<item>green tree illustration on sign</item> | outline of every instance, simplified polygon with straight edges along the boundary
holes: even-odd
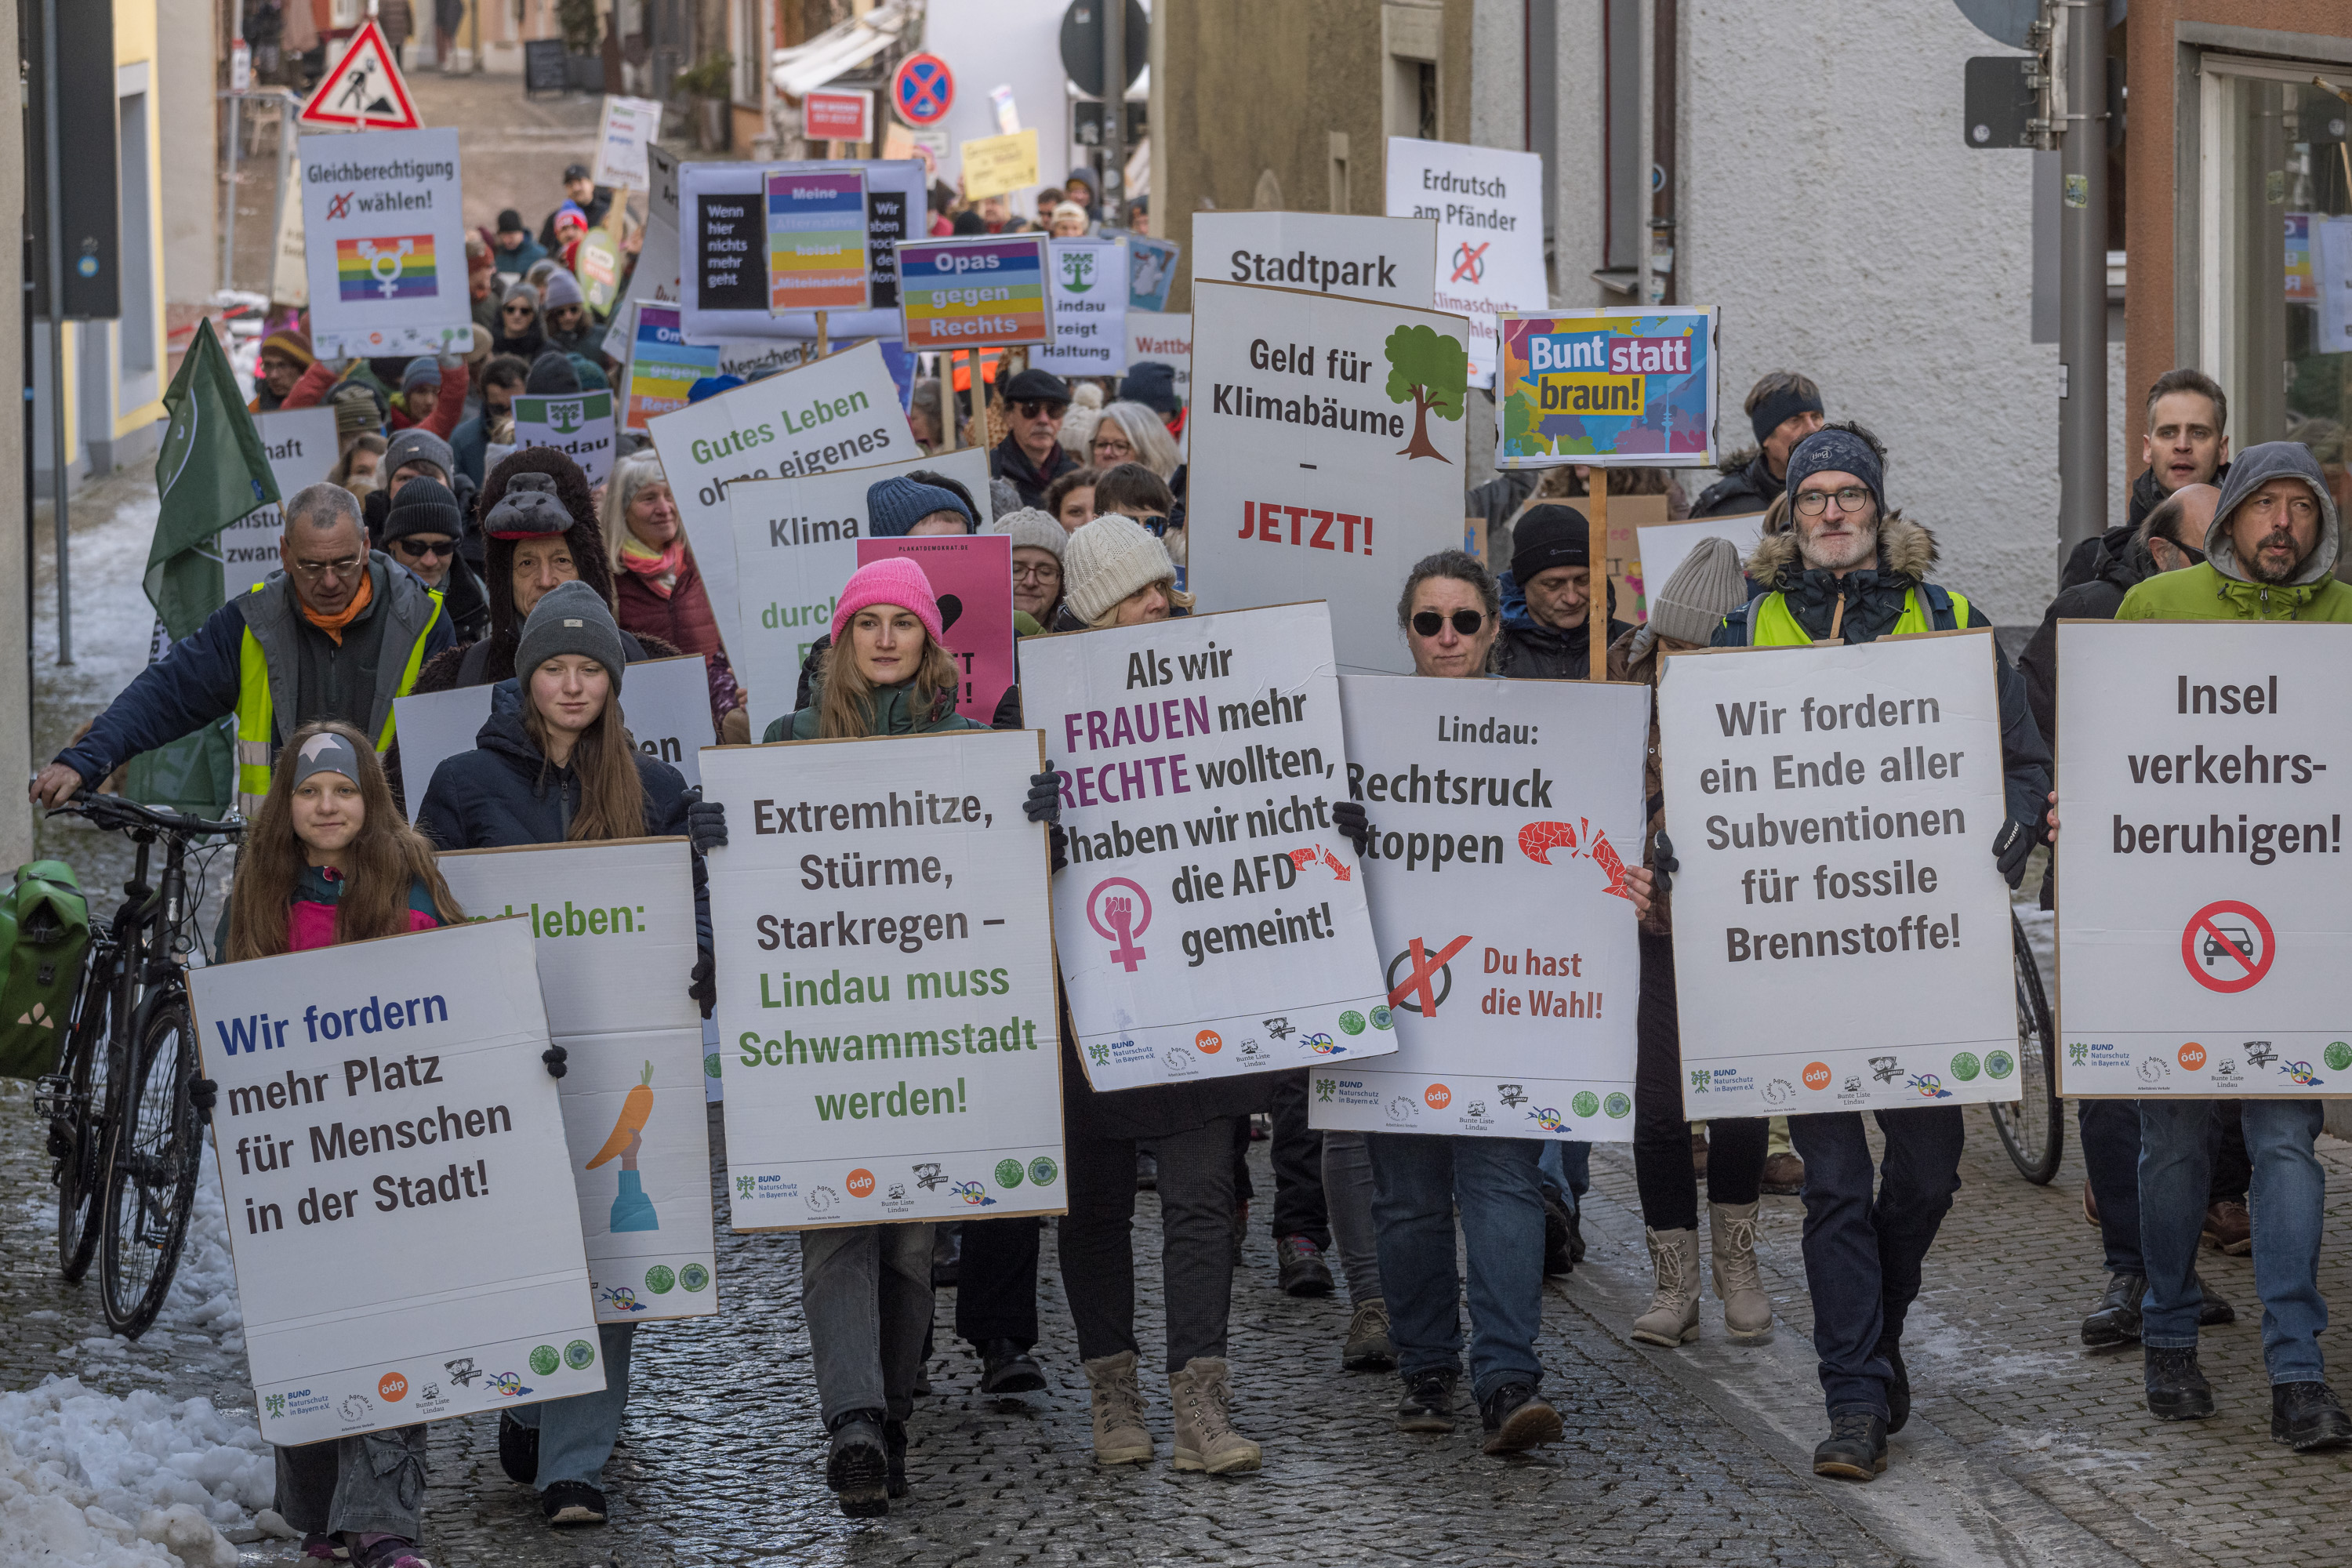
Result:
[[[1465,345],[1427,326],[1402,326],[1389,335],[1383,349],[1391,369],[1385,390],[1392,402],[1412,401],[1416,413],[1412,438],[1400,455],[1448,461],[1427,437],[1426,417],[1433,411],[1446,420],[1461,420],[1466,396],[1468,363]]]
[[[1065,289],[1073,293],[1090,291],[1097,258],[1088,252],[1073,250],[1064,253],[1062,259],[1065,272]]]

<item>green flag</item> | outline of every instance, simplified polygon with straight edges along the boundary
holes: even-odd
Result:
[[[162,505],[142,585],[173,640],[184,639],[225,602],[223,569],[216,546],[207,550],[219,531],[262,506],[280,500],[277,483],[226,356],[208,319],[200,324],[189,351],[163,399],[169,421],[155,468]]]

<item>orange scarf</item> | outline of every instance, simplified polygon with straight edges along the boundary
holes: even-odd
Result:
[[[327,635],[340,647],[344,630],[371,605],[373,595],[372,574],[363,569],[362,580],[351,601],[342,611],[332,615],[321,614],[296,596],[304,620]]]

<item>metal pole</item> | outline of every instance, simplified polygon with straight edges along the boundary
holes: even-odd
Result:
[[[2060,317],[2061,384],[2059,441],[2061,554],[2105,529],[2108,511],[2106,285],[2106,99],[2104,26],[2105,0],[2055,0],[2061,16],[2055,40],[2063,104],[2058,114],[2062,174]]]
[[[1126,153],[1124,135],[1124,109],[1127,75],[1125,68],[1125,0],[1097,0],[1103,9],[1104,73],[1104,132],[1102,139],[1104,163],[1100,186],[1105,225],[1118,226],[1123,207],[1123,174]]]
[[[42,0],[45,213],[51,402],[52,489],[58,619],[58,665],[72,665],[69,568],[68,463],[63,341],[65,273],[62,221],[58,55],[58,0]]]
[[[220,275],[223,290],[234,288],[234,265],[236,206],[236,184],[240,156],[240,97],[234,93],[229,97],[226,121],[228,142],[228,165],[224,197],[223,245]],[[242,40],[244,0],[234,0],[233,43]]]

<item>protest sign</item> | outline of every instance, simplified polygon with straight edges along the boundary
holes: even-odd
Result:
[[[600,320],[609,314],[616,299],[622,270],[622,237],[618,230],[622,216],[616,213],[608,219],[608,224],[591,228],[581,237],[576,250],[574,270],[581,284],[587,309]]]
[[[964,677],[958,699],[960,713],[982,723],[990,722],[1002,698],[1015,679],[1012,589],[1012,539],[1002,534],[860,539],[856,547],[858,566],[891,557],[911,559],[920,566],[938,601],[945,645]]]
[[[1040,184],[1038,135],[1034,128],[962,142],[961,149],[964,195],[975,202],[993,196],[1001,196]]]
[[[2352,1095],[2352,1031],[2345,1026],[2339,983],[2352,957],[2352,888],[2343,873],[2348,770],[2335,745],[2352,730],[2352,701],[2338,673],[2352,649],[2352,628],[2330,623],[2065,621],[2057,626],[2061,755],[2058,816],[2060,1092],[2067,1096],[2321,1098]]]
[[[813,645],[831,632],[831,613],[842,587],[860,563],[859,544],[871,531],[866,495],[873,484],[919,469],[942,474],[971,490],[983,529],[991,522],[986,452],[975,447],[869,468],[844,469],[785,479],[746,481],[730,485],[730,579],[736,586],[723,610],[714,590],[712,609],[750,698],[750,721],[755,736],[772,720],[793,712],[800,672]],[[708,562],[698,545],[698,561],[709,575]]]
[[[496,921],[188,971],[203,1074],[218,1085],[214,1135],[247,1347],[265,1439],[284,1447],[598,1391],[604,1386],[576,1200],[562,1173],[569,1163],[557,1085],[540,1058],[551,1040],[538,985],[513,983],[534,969],[531,934],[523,921]],[[368,1289],[321,1292],[321,1279],[363,1279]]]
[[[301,489],[325,481],[339,455],[333,408],[318,406],[252,416],[281,497],[290,499]],[[283,528],[281,503],[267,503],[220,531],[215,542],[223,565],[224,598],[236,595],[280,568],[278,542]]]
[[[652,186],[648,195],[648,210],[637,258],[602,346],[608,358],[625,360],[634,321],[626,307],[639,300],[676,304],[680,298],[678,228],[678,167],[673,156],[654,144],[646,152]]]
[[[1209,281],[1267,285],[1426,309],[1434,308],[1437,225],[1429,218],[1276,212],[1205,212],[1194,214],[1192,266],[1194,284]]]
[[[1711,466],[1716,381],[1712,310],[1658,307],[1641,311],[1582,310],[1503,316],[1496,462],[1504,468],[1563,465],[1664,467]]]
[[[627,356],[624,428],[644,430],[654,416],[687,406],[689,394],[695,382],[719,374],[719,350],[714,345],[695,345],[685,342],[677,306],[642,300],[633,303],[635,323]]]
[[[268,294],[273,304],[301,309],[309,303],[308,269],[302,222],[302,188],[299,140],[288,148],[279,174],[280,183]]]
[[[1129,251],[1129,312],[1163,312],[1181,258],[1182,247],[1175,241],[1122,230],[1109,230]]]
[[[658,137],[663,106],[657,100],[607,94],[603,100],[599,136],[593,170],[593,183],[619,191],[649,189],[652,178],[646,151]]]
[[[1053,1213],[1066,1208],[1058,1044],[1045,829],[1024,819],[1024,803],[1043,749],[1030,731],[964,731],[772,747],[715,749],[703,760],[709,797],[726,804],[731,842],[709,858],[732,1224],[738,1231]]]
[[[1392,216],[1433,220],[1436,225],[1434,306],[1470,318],[1471,381],[1481,387],[1491,385],[1499,356],[1495,317],[1506,310],[1543,310],[1550,301],[1544,258],[1543,162],[1538,153],[1392,136],[1387,140],[1386,210]]]
[[[880,349],[870,342],[652,418],[648,426],[695,553],[723,640],[733,658],[739,647],[733,519],[725,497],[729,486],[739,479],[801,477],[838,468],[873,466],[920,456]]]
[[[1194,361],[1203,395],[1193,401],[1187,425],[1192,454],[1188,586],[1207,610],[1316,599],[1329,600],[1341,667],[1366,671],[1408,672],[1412,663],[1392,608],[1403,574],[1427,552],[1458,546],[1461,532],[1466,323],[1435,312],[1295,290],[1207,282],[1196,285]]]
[[[1639,525],[1635,554],[1641,582],[1647,595],[1653,597],[1704,539],[1723,538],[1733,542],[1743,563],[1761,539],[1763,513],[1755,513]],[[1644,498],[1612,498],[1612,530],[1615,521],[1613,513],[1624,502]]]
[[[1349,742],[1348,795],[1363,803],[1375,830],[1361,864],[1387,992],[1372,1015],[1342,1016],[1342,1031],[1394,1026],[1397,1050],[1372,1061],[1311,1068],[1310,1125],[1327,1129],[1630,1142],[1641,961],[1626,868],[1641,864],[1649,691],[1642,686],[1556,681],[1510,682],[1344,675],[1338,683]]]
[[[535,942],[539,983],[551,1038],[568,1052],[560,1100],[597,1321],[633,1322],[710,1315],[718,1310],[700,1020],[687,990],[698,952],[690,850],[681,837],[447,851],[438,863],[453,895],[473,920],[526,915]]]
[[[693,342],[731,338],[816,338],[814,305],[774,310],[770,300],[769,177],[857,174],[864,178],[869,301],[863,307],[830,310],[826,330],[833,342],[872,336],[896,337],[899,331],[896,245],[920,233],[926,202],[923,164],[913,159],[692,163],[681,166],[679,184],[680,286],[687,335]]]
[[[1093,239],[1053,239],[1048,242],[1048,299],[1053,324],[1052,342],[1032,356],[1035,366],[1059,375],[1112,375],[1125,370],[1125,320],[1129,290],[1127,249],[1116,242]]]
[[[799,310],[863,311],[869,303],[864,171],[860,169],[770,170],[766,177],[768,298],[772,313]]]
[[[602,483],[611,471],[614,447],[614,401],[611,391],[588,391],[566,396],[516,395],[511,403],[516,447],[547,447],[566,453],[579,467],[592,488]]]
[[[1024,707],[1063,772],[1063,815],[1071,864],[1054,879],[1057,948],[1085,1068],[1097,1091],[1246,1074],[1394,1051],[1393,1032],[1364,1023],[1386,1015],[1371,926],[1352,847],[1330,823],[1330,805],[1344,797],[1344,745],[1327,607],[1307,604],[1033,639],[1022,653]]]
[[[698,754],[715,733],[710,717],[707,667],[701,655],[633,662],[625,669],[623,710],[625,725],[639,750],[678,769],[689,787],[698,783]],[[478,732],[499,701],[511,708],[519,704],[519,687],[503,682],[397,697],[394,710],[404,795],[413,806],[421,801],[439,763],[450,756],[476,750]]]
[[[2017,1016],[2008,891],[1988,850],[2007,815],[1991,634],[1987,630],[1877,639],[1867,645],[1671,653],[1658,692],[1666,825],[1680,863],[1672,891],[1675,956],[1687,1112],[1693,1118],[1883,1109],[2014,1099]]]
[[[1041,236],[980,237],[906,242],[899,247],[902,340],[909,352],[1044,343],[1052,331],[1045,294],[1045,238]]]
[[[303,224],[312,344],[322,359],[463,353],[471,345],[473,326],[466,261],[457,134],[454,128],[307,135],[300,139]]]
[[[1189,405],[1191,400],[1191,371],[1192,321],[1191,313],[1161,313],[1130,310],[1127,317],[1127,351],[1129,370],[1146,361],[1168,363],[1175,370],[1175,394]]]

